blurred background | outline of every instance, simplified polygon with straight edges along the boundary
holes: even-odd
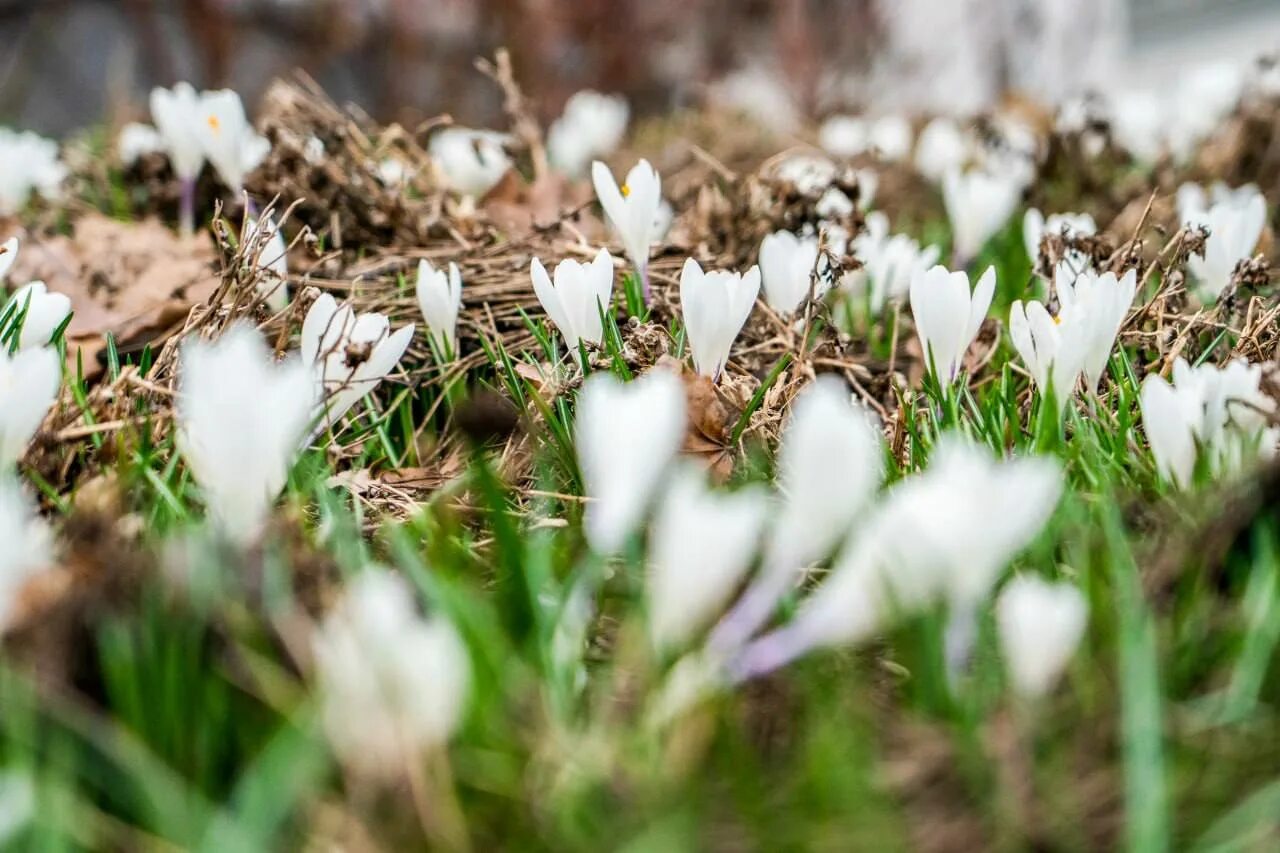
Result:
[[[1275,0],[0,0],[0,122],[56,135],[104,120],[118,122],[144,114],[148,89],[186,79],[201,87],[233,87],[252,105],[272,79],[298,67],[311,74],[336,100],[355,102],[379,120],[410,122],[447,112],[468,125],[500,122],[500,93],[472,65],[502,44],[510,48],[518,76],[546,118],[557,115],[566,97],[582,87],[626,95],[638,115],[712,99],[745,108],[784,133],[804,116],[857,107],[964,113],[982,108],[1010,89],[1050,103],[1101,85],[1155,85],[1188,63],[1226,56],[1241,61],[1280,46],[1280,3]]]

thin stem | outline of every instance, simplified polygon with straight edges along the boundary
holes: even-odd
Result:
[[[195,201],[196,179],[192,178],[183,178],[180,183],[180,201],[179,214],[181,234],[185,236],[190,236],[194,233]]]

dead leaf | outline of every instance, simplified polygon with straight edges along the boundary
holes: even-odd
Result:
[[[526,183],[516,171],[510,170],[486,196],[483,202],[483,208],[494,225],[507,233],[525,232],[536,226],[544,226],[555,222],[566,212],[574,209],[590,199],[591,195],[585,184],[573,184],[557,174],[548,175],[531,183]]]
[[[696,457],[698,461],[706,466],[714,481],[724,483],[732,473],[734,457],[731,441],[733,426],[736,420],[714,383],[707,377],[686,370],[681,374],[685,389],[688,418],[688,424],[682,448],[685,454]]]
[[[215,251],[210,236],[204,233],[183,239],[158,221],[122,222],[91,213],[76,221],[74,234],[28,239],[23,246],[11,278],[20,281],[41,279],[51,290],[67,295],[75,312],[67,330],[68,356],[74,360],[77,348],[81,350],[86,375],[92,376],[102,370],[96,355],[105,347],[106,334],[112,333],[120,346],[133,349],[162,341],[166,332],[181,322],[193,306],[207,299],[220,283],[214,267]]]

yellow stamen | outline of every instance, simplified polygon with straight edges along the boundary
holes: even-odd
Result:
[[[629,196],[630,192],[629,186],[625,183],[621,185],[620,190],[621,194],[624,198]]]
[[[1054,315],[1052,319],[1055,325],[1060,325],[1062,321],[1060,315]]]
[[[220,130],[220,121],[216,115],[209,115],[206,119],[207,123],[212,131],[217,134]]]

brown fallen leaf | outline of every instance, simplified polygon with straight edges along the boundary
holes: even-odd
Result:
[[[693,457],[707,468],[713,480],[719,483],[727,481],[733,470],[734,454],[731,442],[732,430],[737,418],[732,413],[714,383],[707,377],[685,370],[681,375],[685,387],[688,423],[681,451]]]
[[[51,291],[63,293],[70,299],[74,315],[67,330],[68,356],[74,363],[77,349],[81,351],[85,372],[90,377],[101,371],[98,355],[104,348],[107,334],[112,333],[121,349],[139,349],[147,343],[155,346],[186,317],[191,307],[208,299],[220,283],[214,265],[216,254],[210,236],[204,232],[184,239],[156,220],[122,222],[92,213],[76,221],[74,234],[25,240],[10,280],[44,280]]]
[[[591,198],[591,192],[586,184],[569,182],[559,175],[549,175],[528,184],[513,170],[509,170],[499,182],[483,199],[483,209],[496,227],[509,233],[523,233],[536,226],[545,226],[553,223],[565,213],[578,207]]]

